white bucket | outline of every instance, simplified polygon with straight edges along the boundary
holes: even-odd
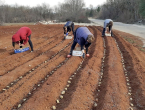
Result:
[[[66,36],[65,39],[72,39],[72,36]]]
[[[82,56],[83,55],[82,51],[74,50],[73,51],[72,55],[75,56]]]
[[[105,36],[111,36],[111,34],[109,33],[105,33]]]

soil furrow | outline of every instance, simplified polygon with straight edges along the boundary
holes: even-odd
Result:
[[[145,101],[144,103],[145,97],[145,85],[144,87],[145,83],[144,81],[145,77],[145,63],[143,59],[145,59],[144,53],[141,52],[135,48],[127,42],[122,39],[124,38],[118,37],[118,36],[115,32],[115,37],[117,41],[121,51],[123,54],[123,55],[125,62],[126,69],[128,73],[128,76],[130,80],[131,88],[133,99],[134,109],[138,109],[143,110],[145,107]]]
[[[121,32],[113,30],[114,37],[101,37],[102,30],[103,28],[99,26],[87,26],[90,31],[94,34],[95,40],[89,48],[90,58],[85,58],[72,56],[71,58],[66,58],[66,57],[70,50],[73,39],[67,40],[63,40],[63,24],[51,24],[47,25],[27,25],[27,27],[30,27],[32,31],[32,38],[34,46],[34,52],[30,53],[29,51],[18,54],[13,54],[11,43],[10,45],[12,35],[22,26],[0,26],[0,59],[0,110],[51,110],[49,109],[58,110],[144,110],[145,106],[145,81],[144,83],[145,77],[145,57],[144,53],[140,51],[130,43],[126,41],[120,36]],[[76,47],[80,46],[77,43]],[[75,30],[78,26],[75,26]]]

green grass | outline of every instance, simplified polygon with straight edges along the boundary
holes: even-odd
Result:
[[[125,38],[125,40],[132,44],[134,44],[136,42],[130,38]]]
[[[145,52],[145,48],[142,48],[139,50]]]

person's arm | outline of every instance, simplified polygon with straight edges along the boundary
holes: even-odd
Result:
[[[87,43],[89,44],[85,45],[86,50],[86,54],[88,54],[88,48],[91,44],[92,43]]]
[[[111,35],[112,27],[112,26],[110,26],[110,33]]]
[[[105,31],[106,33],[106,28],[107,24],[105,21],[104,24]]]
[[[24,40],[24,43],[22,44],[22,46],[26,44],[28,41],[28,39]]]
[[[14,47],[15,50],[15,42],[12,42],[12,46]]]
[[[25,38],[27,39],[23,39],[23,44],[20,45],[24,46],[28,41],[29,39],[26,35],[21,38]]]
[[[85,41],[85,39],[81,37],[80,39],[80,43],[81,49],[82,51],[84,49]]]
[[[71,28],[72,26],[72,31],[74,34],[74,23],[72,22]]]

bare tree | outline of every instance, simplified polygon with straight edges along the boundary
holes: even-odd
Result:
[[[0,25],[2,25],[5,21],[5,17],[4,6],[4,2],[1,0],[0,1]]]
[[[85,5],[83,0],[65,0],[64,3],[59,5],[57,9],[57,13],[59,14],[59,20],[62,21],[70,20],[72,21],[83,22],[87,21],[85,9],[83,8]]]
[[[140,17],[139,10],[139,4],[140,0],[107,0],[107,2],[101,7],[101,11],[100,18],[107,19],[105,18],[110,18],[116,20],[116,21],[120,21],[124,22],[129,23],[137,21]]]

